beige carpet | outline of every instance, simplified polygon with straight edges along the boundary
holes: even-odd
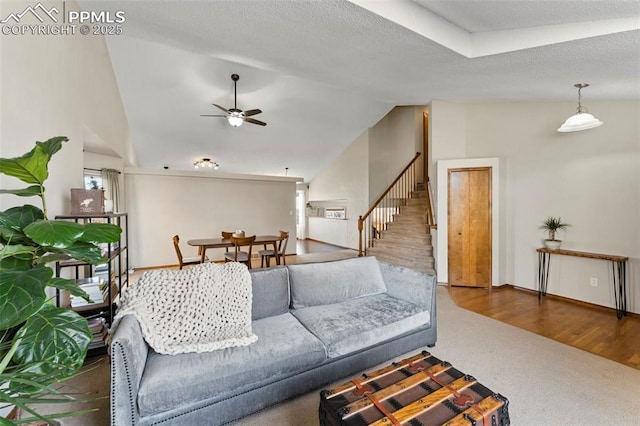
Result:
[[[356,257],[358,256],[358,252],[354,250],[348,249],[339,250],[324,252],[317,252],[297,255],[295,261],[290,263],[315,263],[339,260]]]
[[[508,398],[512,423],[516,426],[597,425],[625,426],[638,424],[638,397],[640,393],[640,371],[457,307],[450,298],[445,288],[439,287],[438,292],[438,342],[434,348],[424,348],[439,358],[450,362],[460,371],[473,375],[479,382]],[[296,425],[318,425],[317,411],[320,397],[316,391],[235,422],[233,426]]]
[[[640,371],[457,307],[450,298],[445,288],[439,287],[438,292],[438,342],[434,348],[424,348],[439,358],[451,362],[458,370],[472,375],[481,383],[509,399],[512,424],[516,426],[595,425],[625,426],[638,424],[638,397],[640,393]],[[235,422],[235,426],[289,425],[318,426],[317,412],[319,401],[317,390]],[[102,357],[94,370],[82,376],[77,390],[96,396],[108,395],[108,360]],[[108,399],[92,402],[92,407],[99,407],[100,411],[89,415],[65,420],[64,426],[109,425]],[[395,359],[405,358],[408,353]]]

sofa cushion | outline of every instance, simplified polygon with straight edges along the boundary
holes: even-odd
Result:
[[[435,276],[427,274],[404,267],[379,261],[380,268],[387,287],[386,293],[393,297],[411,302],[427,308],[431,306],[433,302],[432,298],[436,296],[433,290],[437,285],[437,281]]]
[[[163,355],[150,351],[138,394],[138,402],[140,413],[144,416],[181,407],[191,406],[205,400],[220,400],[254,387],[259,383],[269,383],[301,372],[326,359],[324,345],[301,325],[290,313],[254,321],[253,330],[259,337],[258,341],[250,346],[229,348],[205,353],[190,353],[177,356]]]
[[[431,323],[429,311],[412,303],[394,298],[384,294],[380,294],[348,300],[342,303],[328,305],[303,308],[292,311],[293,315],[310,331],[326,345],[328,356],[332,358],[372,346],[420,327],[428,327]]]
[[[254,269],[249,271],[251,276],[253,292],[252,307],[252,320],[255,320],[267,317],[280,315],[288,312],[290,301],[288,277],[288,269],[284,266],[278,266],[264,269]]]
[[[387,290],[377,260],[373,257],[359,257],[350,259],[320,263],[298,264],[288,266],[292,303],[294,309],[306,307],[331,304],[363,296],[382,293]]]

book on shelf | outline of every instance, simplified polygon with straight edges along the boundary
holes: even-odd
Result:
[[[78,279],[76,281],[77,284],[82,287],[83,286],[96,284],[100,284],[100,277],[96,276],[91,276],[93,277],[90,277]]]
[[[92,334],[92,340],[90,344],[88,349],[92,349],[99,348],[105,346],[105,339],[108,333],[106,323],[106,319],[103,317],[95,317],[87,320],[89,328]]]
[[[107,258],[108,258],[110,254],[112,255],[119,251],[120,245],[119,241],[114,243],[102,243],[98,244],[99,248],[100,248],[102,257]]]
[[[95,272],[94,270],[94,275],[100,279],[101,286],[102,290],[106,285],[107,280],[108,282],[109,275],[107,270],[96,270]],[[115,273],[113,270],[111,273],[111,280],[112,282],[115,278]]]
[[[88,349],[92,349],[101,347],[105,346],[105,338],[107,334],[107,332],[106,328],[98,334],[94,334],[93,338],[90,344],[89,345]]]
[[[73,295],[70,297],[71,307],[77,307],[104,303],[104,299],[102,291],[101,291],[98,286],[90,288],[82,288],[89,296],[92,302],[90,302],[81,297]]]
[[[105,341],[96,341],[98,342],[93,342],[89,344],[88,350],[103,348],[103,347],[107,345],[103,342]]]
[[[105,297],[106,282],[103,276],[94,276],[92,277],[84,278],[76,280],[80,288],[88,294],[93,303],[91,303],[79,296],[71,295],[70,298],[71,307],[77,307],[104,303],[108,297]]]
[[[111,283],[111,294],[113,300],[118,293],[118,286],[116,280],[112,276]],[[102,288],[102,292],[103,298],[106,302],[109,299],[108,288],[105,282]]]
[[[91,318],[87,319],[89,329],[95,336],[95,334],[99,334],[103,332],[105,328],[106,320],[104,317],[93,317],[95,318]]]

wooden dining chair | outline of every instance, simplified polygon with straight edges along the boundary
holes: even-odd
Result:
[[[285,254],[288,241],[289,237],[289,232],[284,231],[280,230],[280,240],[278,243],[278,255],[282,260],[282,264],[286,265],[286,259]],[[266,260],[266,266],[269,267],[271,257],[275,257],[274,249],[267,249],[267,246],[265,244],[264,250],[260,250],[259,254],[261,258],[261,267],[265,267],[264,266]]]
[[[221,234],[222,238],[225,239],[230,240],[233,235],[233,232],[222,231]],[[225,247],[225,254],[229,252],[229,248],[227,247]]]
[[[252,245],[255,240],[256,236],[254,235],[247,237],[237,237],[231,236],[230,239],[233,244],[233,250],[224,254],[225,262],[232,261],[244,263],[247,265],[248,269],[251,269],[251,263]],[[243,251],[241,247],[248,247],[248,251]]]
[[[196,256],[184,257],[183,256],[179,246],[179,236],[174,234],[173,239],[173,243],[176,253],[178,260],[179,265],[179,269],[183,269],[183,265],[188,265],[197,264],[201,263],[201,255]],[[210,261],[206,256],[204,261]]]

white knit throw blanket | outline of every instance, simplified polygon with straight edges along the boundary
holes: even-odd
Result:
[[[258,337],[252,333],[251,322],[252,292],[251,278],[246,266],[240,263],[232,262],[223,264],[206,263],[182,270],[172,270],[164,269],[145,272],[134,285],[123,291],[118,311],[115,317],[113,327],[117,326],[122,317],[126,315],[134,315],[140,323],[142,332],[147,342],[156,352],[169,355],[191,352],[206,352],[236,346],[245,346],[257,341]]]

